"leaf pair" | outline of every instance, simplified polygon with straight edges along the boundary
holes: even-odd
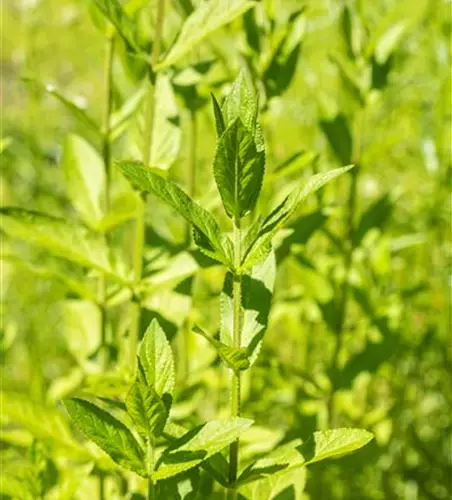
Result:
[[[247,85],[244,75],[240,73],[233,85],[221,108],[213,96],[213,101],[218,141],[216,153],[213,165],[214,176],[227,214],[231,218],[241,219],[255,208],[262,186],[265,169],[265,151],[263,135],[257,123],[258,104]]]
[[[108,454],[119,465],[144,477],[151,477],[155,481],[162,480],[194,467],[237,439],[240,433],[251,425],[252,421],[238,418],[221,421],[211,421],[185,433],[162,452],[156,463],[150,463],[142,445],[126,425],[101,408],[88,401],[75,398],[65,401],[64,404],[76,427]],[[144,337],[139,350],[137,376],[126,398],[126,407],[138,433],[150,446],[155,447],[155,438],[162,436],[169,414],[174,386],[174,363],[171,349],[164,332],[154,319]]]

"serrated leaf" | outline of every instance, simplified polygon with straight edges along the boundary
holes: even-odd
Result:
[[[142,365],[148,386],[152,387],[160,398],[167,397],[172,397],[175,381],[175,375],[173,355],[170,345],[163,330],[155,318],[147,329],[143,338],[139,351],[139,358]]]
[[[359,449],[371,441],[374,436],[366,430],[350,428],[340,428],[326,431],[316,431],[310,439],[297,448],[299,452],[303,457],[306,465],[318,462],[322,460],[339,457]]]
[[[229,217],[235,217],[242,218],[255,207],[262,185],[265,167],[265,155],[263,151],[258,152],[251,132],[246,129],[239,117],[227,129],[219,140],[213,166],[215,178],[225,209]]]
[[[210,421],[194,429],[189,431],[168,448],[162,455],[158,462],[152,478],[156,481],[168,478],[194,467],[215,454],[237,439],[241,433],[252,425],[252,420],[237,418],[232,418],[227,420]]]
[[[86,129],[94,134],[96,138],[100,138],[100,128],[97,124],[94,119],[89,116],[85,110],[59,92],[53,84],[45,84],[35,79],[28,77],[24,77],[23,81],[42,92],[44,92],[54,97],[63,104],[66,109],[83,125],[87,128]]]
[[[241,474],[237,481],[240,488],[240,486],[258,481],[266,477],[279,475],[288,471],[299,468],[304,465],[305,460],[296,449],[301,445],[301,440],[298,439],[277,447],[276,449],[247,467]]]
[[[259,258],[264,257],[269,253],[267,251],[272,239],[278,230],[288,221],[302,201],[327,183],[351,169],[353,166],[348,166],[339,168],[312,176],[304,185],[293,190],[267,217],[250,228],[252,238],[246,236],[244,240],[244,253],[242,261],[241,269],[244,270],[248,269],[257,262]]]
[[[104,238],[100,235],[92,232],[85,227],[81,225],[41,213],[13,207],[5,207],[0,209],[1,221],[1,227],[10,237],[20,239],[37,246],[45,248],[54,254],[65,258],[83,266],[98,270],[108,275],[113,279],[123,284],[128,283],[123,271],[112,265],[109,251]]]
[[[107,19],[115,28],[128,47],[132,49],[136,52],[140,52],[140,49],[137,37],[137,29],[136,25],[130,17],[125,12],[118,0],[94,0],[94,2]]]
[[[142,164],[137,162],[122,162],[117,164],[120,169],[124,174],[136,188],[145,192],[151,193],[165,202],[175,210],[199,231],[208,242],[217,255],[217,259],[226,265],[230,265],[232,258],[232,242],[226,237],[222,235],[218,224],[211,214],[196,203],[183,191],[174,183],[165,179]]]
[[[146,478],[145,456],[144,452],[130,431],[124,424],[102,409],[87,401],[75,398],[64,401],[64,405],[72,419],[75,425],[85,436],[96,444],[114,460],[118,464]]]
[[[253,267],[249,275],[242,275],[242,302],[243,314],[241,338],[241,347],[246,349],[251,365],[255,362],[259,353],[267,326],[271,306],[273,289],[276,275],[276,262],[274,252],[270,252],[264,261]],[[220,333],[222,342],[230,347],[233,343],[233,300],[232,285],[233,279],[232,274],[228,272],[226,276],[221,298],[221,328]]]
[[[237,348],[230,346],[218,341],[210,336],[199,327],[195,325],[192,330],[206,339],[216,350],[221,358],[229,368],[230,368],[236,373],[249,368],[250,364],[246,348]]]
[[[86,224],[95,229],[104,214],[104,207],[105,169],[102,159],[98,153],[89,143],[79,136],[73,134],[68,136],[64,144],[62,165],[66,183],[66,191],[70,200]]]
[[[202,40],[221,27],[229,23],[241,15],[256,4],[254,1],[242,0],[219,0],[214,2],[204,2],[191,13],[184,23],[177,39],[162,62],[156,66],[156,70],[161,70],[177,63],[190,52],[199,45]]]
[[[168,418],[169,410],[164,403],[153,387],[148,385],[144,371],[138,358],[138,368],[136,378],[126,398],[126,405],[128,413],[131,417],[138,431],[144,439],[148,439],[150,435],[157,437],[161,435],[165,427],[166,422]]]

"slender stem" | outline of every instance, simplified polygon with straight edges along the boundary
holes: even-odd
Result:
[[[354,138],[353,145],[352,162],[355,166],[350,172],[350,186],[347,204],[347,220],[346,239],[349,240],[345,250],[344,261],[344,280],[341,287],[338,311],[338,319],[336,325],[336,343],[331,365],[332,371],[333,388],[328,401],[328,417],[330,425],[335,425],[334,395],[335,389],[334,385],[338,372],[338,367],[339,355],[343,345],[343,339],[344,328],[348,310],[349,299],[349,277],[351,269],[353,253],[356,247],[355,234],[355,222],[358,193],[358,184],[360,169],[362,112],[359,110],[355,122]]]
[[[198,131],[196,115],[196,111],[191,109],[189,112],[189,142],[188,165],[188,194],[193,199],[196,195],[196,183],[197,179],[196,175],[197,171],[197,153]],[[190,232],[191,228],[190,224],[187,224],[187,245],[190,240]]]
[[[146,124],[145,135],[146,138],[143,153],[143,159],[144,163],[149,165],[151,161],[152,146],[154,129],[156,103],[155,96],[155,76],[153,73],[153,68],[158,61],[160,55],[161,43],[165,12],[165,0],[159,0],[157,6],[157,15],[155,29],[155,34],[153,44],[153,48],[150,60],[151,66],[151,79],[153,79],[148,94],[148,119]]]
[[[242,288],[241,275],[235,272],[233,283],[233,343],[234,347],[240,348],[241,344],[242,316]],[[239,439],[230,444],[229,455],[230,460],[229,479],[229,483],[232,488],[228,490],[228,500],[234,500],[237,498],[237,493],[234,488],[237,478],[239,459]],[[240,405],[241,401],[241,384],[240,373],[233,373],[231,384],[231,417],[240,417],[241,411]],[[236,269],[240,266],[241,260],[241,223],[240,218],[236,217],[234,221],[234,249],[235,265]]]
[[[149,436],[147,443],[147,453],[148,479],[148,487],[147,500],[156,500],[157,497],[156,492],[156,483],[153,481],[152,476],[154,471],[155,463],[154,448],[155,444],[152,436]]]
[[[145,238],[145,212],[146,196],[143,194],[143,204],[139,207],[136,222],[134,252],[134,280],[136,285],[141,281],[143,253]],[[145,131],[145,141],[143,151],[143,162],[150,165],[154,129],[156,101],[155,100],[155,80],[151,84],[148,95],[148,113]],[[141,307],[139,303],[133,303],[131,314],[132,319],[129,337],[129,360],[130,366],[135,366],[135,362],[138,340],[141,312]],[[153,49],[150,62],[152,66],[159,60],[161,41],[164,19],[165,0],[159,0],[157,7],[157,16],[154,39]],[[151,66],[151,79],[154,77]]]
[[[99,500],[105,500],[106,497],[105,492],[105,475],[103,471],[100,471],[99,474]]]
[[[102,151],[105,175],[104,194],[104,212],[108,213],[110,205],[111,164],[110,126],[113,103],[113,66],[115,39],[114,35],[110,33],[106,35],[105,48],[104,73],[104,98]],[[107,312],[106,302],[107,290],[107,279],[105,275],[101,275],[99,283],[99,299],[101,306],[101,333],[100,362],[103,369],[108,365],[109,357],[108,343]],[[101,476],[99,481],[103,482],[103,476]]]

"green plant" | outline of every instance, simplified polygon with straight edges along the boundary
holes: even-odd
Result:
[[[157,171],[137,162],[122,162],[117,165],[135,188],[142,192],[151,193],[167,203],[193,226],[194,240],[199,249],[212,259],[227,266],[227,272],[222,295],[220,341],[214,338],[197,326],[193,330],[208,340],[231,371],[231,418],[240,418],[241,384],[241,372],[248,369],[257,358],[267,325],[275,274],[275,259],[272,247],[272,240],[277,231],[286,223],[302,201],[329,181],[350,169],[350,166],[314,176],[306,183],[295,189],[265,217],[258,217],[242,234],[242,221],[255,208],[263,181],[265,166],[265,146],[263,136],[257,120],[258,105],[241,73],[234,84],[221,107],[213,96],[213,103],[217,135],[217,148],[213,165],[214,175],[224,208],[233,225],[233,241],[227,234],[222,232],[218,223],[211,214],[195,202],[175,184],[163,178]],[[242,476],[238,477],[239,463],[239,438],[230,443],[228,485],[230,498],[237,498],[237,489],[243,482]],[[370,434],[365,431],[338,430],[335,439],[342,443],[341,432],[346,437],[350,431],[356,440],[352,438],[350,450],[361,446],[370,439]],[[277,464],[278,470],[292,467],[288,461]],[[297,465],[305,465],[310,461],[304,457]],[[252,474],[253,480],[261,478],[261,474]]]

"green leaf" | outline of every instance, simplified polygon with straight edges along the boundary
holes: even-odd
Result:
[[[381,228],[390,216],[394,207],[390,195],[386,193],[380,198],[370,205],[362,215],[360,219],[354,235],[354,245],[358,246],[361,242],[368,231],[374,227]]]
[[[213,108],[214,112],[216,128],[217,135],[219,138],[223,134],[226,129],[225,119],[224,118],[223,113],[219,104],[216,98],[212,93],[211,95]]]
[[[161,398],[171,398],[174,390],[175,378],[174,362],[171,347],[163,330],[156,319],[153,319],[146,331],[141,344],[139,352],[139,359],[142,365],[148,386],[152,387],[156,393]]]
[[[155,93],[156,105],[153,138],[151,146],[150,161],[150,165],[155,165],[162,169],[169,169],[176,159],[179,153],[181,143],[182,133],[179,121],[179,114],[173,89],[168,76],[160,73],[157,77]],[[149,140],[146,136],[143,140]]]
[[[131,119],[139,109],[142,103],[148,86],[143,85],[138,88],[136,92],[131,95],[122,105],[122,106],[111,114],[110,127],[110,139],[112,142],[119,138],[123,133]]]
[[[382,35],[378,40],[376,44],[375,51],[375,59],[377,63],[381,65],[385,63],[396,48],[399,43],[402,39],[409,25],[406,20],[400,20],[400,21],[390,26]]]
[[[58,91],[53,84],[44,84],[34,78],[24,77],[23,81],[41,92],[45,92],[59,100],[64,106],[89,132],[93,133],[96,138],[100,138],[100,128],[95,121],[95,120],[88,115],[85,110]]]
[[[305,460],[296,449],[301,445],[301,440],[298,439],[277,447],[276,449],[247,467],[241,474],[238,479],[238,483],[239,487],[271,476],[275,477],[285,473],[290,470],[298,469],[304,465]]]
[[[215,178],[225,209],[229,217],[235,217],[242,218],[255,207],[262,185],[265,167],[265,155],[263,151],[258,152],[251,132],[246,129],[239,117],[227,129],[219,140],[213,166]]]
[[[345,116],[341,114],[337,114],[334,119],[328,120],[320,120],[320,126],[327,138],[331,148],[340,163],[344,164],[348,164],[352,162],[352,136],[349,125]]]
[[[126,404],[127,410],[133,421],[138,431],[144,439],[148,439],[150,435],[157,437],[161,435],[165,427],[166,422],[168,418],[169,410],[166,406],[153,387],[148,385],[142,365],[138,357],[138,368],[136,378],[126,398]]]
[[[183,191],[174,183],[165,179],[140,163],[128,161],[116,164],[124,174],[137,189],[153,194],[165,202],[175,210],[191,224],[192,224],[201,235],[202,239],[197,238],[197,243],[205,246],[206,250],[211,252],[215,258],[226,265],[230,265],[232,261],[232,243],[228,238],[222,235],[218,224],[211,214],[197,204]]]
[[[101,339],[101,312],[98,306],[89,301],[81,300],[64,300],[59,304],[58,313],[60,331],[64,338],[69,352],[70,352],[82,367],[87,362],[89,357],[93,355],[99,347]]]
[[[276,274],[276,264],[274,252],[270,252],[265,260],[253,267],[249,275],[243,275],[241,280],[242,284],[242,301],[243,315],[241,341],[241,347],[246,349],[251,365],[255,362],[260,350],[265,332],[267,328],[272,299],[272,295]],[[231,273],[227,273],[221,299],[221,341],[228,346],[233,346],[233,295],[232,291],[233,285],[233,278]]]
[[[123,467],[132,471],[146,478],[145,458],[144,452],[128,428],[121,422],[105,411],[90,402],[76,398],[65,400],[64,404],[75,425],[85,436],[96,444],[112,458],[117,463]]]
[[[277,45],[268,64],[263,73],[262,77],[266,90],[268,98],[279,96],[289,88],[295,74],[300,53],[302,39],[304,32],[304,8],[303,8],[291,15],[287,24],[286,34]]]
[[[231,368],[236,374],[240,371],[248,369],[250,365],[246,348],[237,348],[230,346],[218,341],[210,336],[199,327],[196,325],[191,329],[196,333],[197,333],[206,339],[216,350],[221,358],[229,368]]]
[[[1,219],[1,227],[10,237],[20,239],[37,246],[45,248],[54,254],[65,258],[86,267],[98,270],[108,275],[113,279],[123,284],[128,284],[127,279],[117,265],[113,267],[109,251],[104,238],[100,235],[92,232],[85,227],[78,224],[44,214],[13,207],[5,207],[0,209]]]
[[[350,428],[341,428],[331,430],[314,432],[314,436],[297,448],[305,460],[305,465],[307,465],[327,459],[340,457],[359,449],[364,446],[372,440],[374,436],[366,430]]]
[[[63,149],[63,161],[62,165],[66,183],[66,190],[70,200],[86,224],[95,229],[104,215],[104,205],[105,169],[102,159],[95,149],[81,137],[72,134],[67,137]]]
[[[137,26],[130,17],[126,14],[118,0],[94,0],[95,3],[100,10],[116,29],[118,33],[125,42],[127,47],[134,50],[136,52],[141,52],[137,38]]]
[[[298,207],[301,202],[305,200],[308,196],[322,187],[327,183],[351,169],[354,166],[348,166],[339,168],[312,176],[303,186],[295,189],[264,219],[251,226],[247,234],[244,239],[244,253],[242,261],[241,270],[248,269],[268,254],[268,248],[274,235],[290,218]]]
[[[192,468],[215,454],[237,439],[241,433],[252,425],[252,421],[240,418],[232,418],[227,420],[210,421],[194,429],[189,431],[168,448],[162,455],[158,462],[152,478],[156,481],[170,477]]]
[[[242,0],[218,0],[214,2],[204,2],[190,14],[184,23],[176,41],[162,62],[156,66],[156,70],[161,70],[177,63],[202,42],[205,38],[218,29],[234,20],[256,4],[254,1]]]

